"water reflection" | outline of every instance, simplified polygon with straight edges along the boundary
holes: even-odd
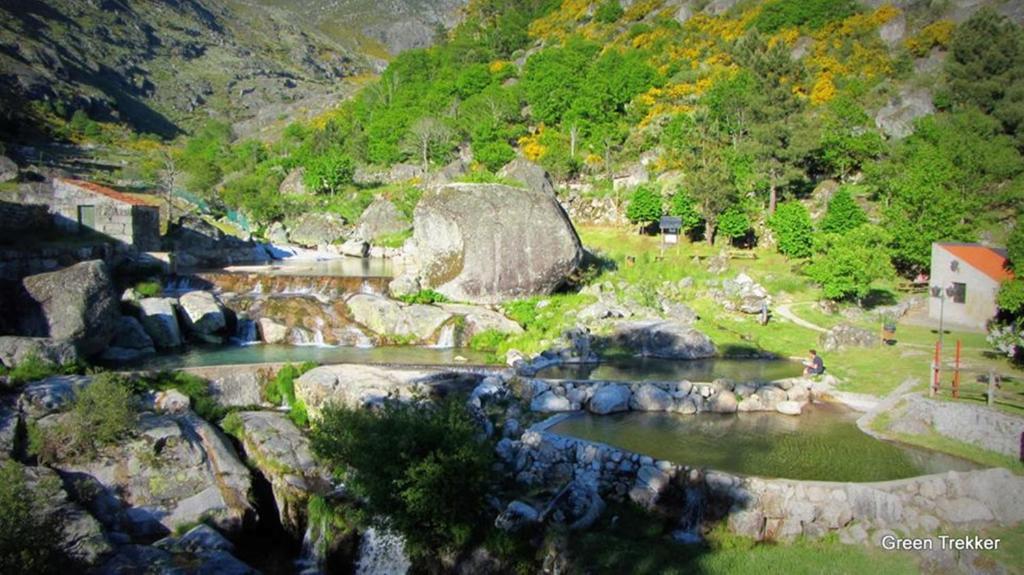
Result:
[[[610,360],[596,365],[571,365],[557,366],[541,370],[537,377],[560,379],[585,379],[619,381],[685,381],[707,382],[720,378],[744,382],[765,382],[802,375],[802,366],[797,362],[782,360],[737,359],[671,360],[648,358]]]

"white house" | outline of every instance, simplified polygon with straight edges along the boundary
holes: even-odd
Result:
[[[1012,278],[1013,274],[1006,269],[1006,251],[977,244],[957,243],[932,243],[930,285],[942,289],[942,297],[929,297],[929,317],[938,322],[942,313],[945,322],[960,326],[984,330],[987,324],[997,313],[996,297],[1002,282]]]

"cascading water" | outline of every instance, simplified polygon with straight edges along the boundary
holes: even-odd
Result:
[[[405,553],[404,542],[401,536],[392,532],[371,527],[364,532],[359,549],[359,557],[355,571],[356,575],[405,575],[411,567],[411,562]]]
[[[685,544],[697,544],[703,541],[701,531],[705,502],[704,492],[700,487],[692,485],[685,490],[685,501],[679,523],[678,529],[672,532],[673,539],[677,542]]]
[[[455,326],[451,324],[443,326],[438,336],[437,342],[432,347],[445,349],[454,348],[455,346]]]
[[[170,276],[165,282],[163,286],[163,292],[167,294],[178,294],[183,293],[197,289],[193,284],[192,278],[185,276]]]
[[[257,326],[255,321],[248,319],[239,319],[236,330],[236,334],[234,340],[240,345],[251,345],[259,343],[257,331]]]
[[[322,528],[322,526],[309,525],[306,530],[303,537],[300,557],[296,560],[295,565],[297,572],[301,575],[320,575],[323,571],[323,565],[325,557],[325,552],[327,544],[326,537],[327,530]]]

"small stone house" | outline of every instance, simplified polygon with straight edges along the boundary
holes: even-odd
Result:
[[[53,182],[53,196],[49,203],[51,212],[55,218],[57,227],[65,231],[77,233],[88,229],[143,251],[158,251],[160,247],[160,216],[158,207],[142,200],[94,183],[77,180],[57,178]]]
[[[930,285],[942,289],[942,297],[929,297],[929,317],[937,322],[942,314],[944,323],[982,330],[986,329],[987,323],[997,314],[996,297],[1002,282],[1013,278],[1013,274],[1006,269],[1006,251],[978,244],[958,243],[932,243]]]

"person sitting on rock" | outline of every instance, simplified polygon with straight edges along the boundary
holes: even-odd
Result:
[[[809,349],[809,358],[801,363],[805,366],[803,373],[804,376],[820,375],[826,370],[822,359],[814,349]]]

